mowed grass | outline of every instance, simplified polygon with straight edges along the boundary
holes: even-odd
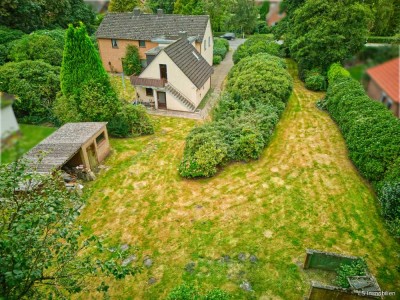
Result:
[[[40,126],[34,125],[20,124],[20,131],[21,135],[16,137],[12,139],[12,144],[7,146],[4,150],[2,148],[0,163],[8,163],[12,162],[35,146],[45,138],[54,132],[57,128],[52,127]]]
[[[110,168],[99,175],[97,180],[85,187],[88,202],[80,218],[85,225],[85,233],[105,234],[110,243],[128,244],[137,248],[137,265],[142,266],[144,256],[149,255],[155,263],[149,268],[144,268],[140,274],[121,281],[109,280],[111,299],[163,299],[176,286],[183,282],[192,283],[205,290],[217,287],[231,292],[235,299],[302,299],[309,292],[309,274],[302,270],[306,248],[310,248],[359,256],[368,255],[367,262],[384,290],[399,290],[400,275],[395,266],[399,264],[399,246],[385,229],[372,191],[359,175],[349,159],[343,139],[338,129],[327,114],[318,110],[314,104],[324,94],[307,91],[296,77],[295,66],[291,64],[291,71],[295,81],[295,90],[270,144],[258,161],[230,164],[212,179],[186,180],[179,177],[177,169],[183,153],[185,137],[197,123],[191,120],[159,117],[154,119],[158,123],[155,135],[131,139],[112,140],[113,154],[105,163]],[[253,291],[244,291],[239,286],[244,280],[251,284]],[[100,293],[80,294],[79,299],[98,298]],[[187,272],[184,267],[191,262],[196,263],[193,271]],[[158,281],[154,284],[149,284],[150,277]],[[252,255],[257,258],[252,263],[248,257]],[[239,253],[245,261],[238,259]]]

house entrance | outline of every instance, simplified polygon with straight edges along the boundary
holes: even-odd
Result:
[[[158,108],[159,109],[166,109],[166,93],[164,92],[157,92]]]

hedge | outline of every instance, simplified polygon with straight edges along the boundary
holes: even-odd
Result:
[[[214,38],[214,42],[213,53],[214,57],[213,58],[213,64],[218,64],[224,59],[226,55],[229,50],[229,43],[226,39],[220,38]]]
[[[396,37],[392,36],[394,37],[373,36],[371,36],[367,38],[367,43],[377,43],[394,44],[400,44],[400,38]]]
[[[260,53],[267,53],[272,55],[279,56],[280,54],[280,45],[276,43],[273,34],[257,34],[259,35],[254,35],[248,38],[244,43],[240,45],[233,55],[233,60],[235,64],[239,63],[243,59],[250,56]]]
[[[399,194],[400,182],[400,121],[382,104],[369,98],[361,84],[350,77],[347,71],[338,64],[333,64],[328,72],[329,86],[326,97],[325,106],[332,117],[338,125],[345,139],[349,152],[349,156],[362,175],[371,182],[378,194],[383,207],[383,212],[386,220],[390,222],[400,217],[399,202],[384,200],[396,198]],[[388,204],[395,215],[388,216]]]
[[[220,167],[231,161],[247,161],[260,158],[264,148],[268,145],[277,123],[292,89],[292,80],[285,68],[284,61],[274,56],[263,53],[244,59],[234,67],[228,77],[227,90],[221,97],[218,105],[213,114],[213,121],[192,130],[187,138],[184,153],[184,157],[179,167],[180,175],[187,178],[208,177],[215,175]]]

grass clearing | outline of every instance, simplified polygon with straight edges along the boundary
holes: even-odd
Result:
[[[295,80],[295,90],[270,144],[258,161],[230,164],[212,179],[186,180],[179,177],[177,169],[183,153],[185,137],[197,122],[193,120],[159,117],[154,117],[158,124],[155,135],[131,139],[115,139],[111,141],[114,152],[105,164],[110,168],[99,175],[96,181],[86,185],[87,205],[80,218],[87,233],[106,234],[109,241],[124,243],[137,247],[138,264],[142,265],[145,256],[149,255],[154,261],[153,266],[134,277],[119,281],[110,280],[110,296],[114,299],[164,299],[170,290],[184,281],[196,284],[204,291],[216,287],[232,292],[235,299],[301,299],[308,293],[310,276],[301,268],[305,255],[305,247],[359,256],[368,255],[367,262],[384,290],[398,290],[400,274],[394,267],[399,264],[400,246],[385,230],[372,190],[359,175],[349,159],[343,138],[328,114],[317,109],[314,103],[324,94],[307,91],[296,75],[296,66],[291,62],[290,70]],[[250,282],[253,292],[245,292],[238,286],[244,281]],[[98,298],[100,294],[80,294],[79,299]],[[184,268],[192,261],[196,264],[189,273]],[[147,283],[150,277],[158,281],[154,284]]]
[[[1,156],[0,163],[9,163],[14,161],[20,156],[28,151],[35,146],[45,138],[54,132],[58,128],[51,127],[39,126],[35,125],[19,124],[20,128],[21,135],[14,138],[12,142],[13,144],[8,147],[1,152]]]
[[[122,79],[122,75],[118,74],[110,74],[110,78],[111,84],[114,89],[117,93],[119,99],[124,99],[125,101],[132,102],[132,100],[136,98],[136,95],[135,90],[130,81],[129,76],[124,76],[124,82]]]

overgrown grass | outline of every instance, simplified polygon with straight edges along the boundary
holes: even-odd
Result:
[[[35,125],[19,124],[20,128],[21,136],[17,136],[11,140],[12,145],[8,145],[1,153],[0,163],[9,163],[16,160],[20,156],[28,151],[37,144],[56,130],[56,128],[52,127],[37,126]]]
[[[178,176],[177,166],[182,158],[185,136],[197,123],[193,120],[155,117],[158,125],[155,135],[131,139],[111,140],[114,154],[105,162],[110,168],[99,175],[96,181],[85,186],[87,205],[79,219],[85,224],[85,233],[104,234],[109,241],[125,243],[137,247],[138,265],[142,265],[143,259],[148,254],[154,261],[153,266],[135,277],[119,281],[110,280],[110,296],[114,299],[164,299],[171,289],[184,281],[196,284],[204,291],[216,287],[232,292],[235,299],[301,299],[308,293],[310,276],[302,270],[306,248],[310,248],[359,256],[368,255],[367,262],[384,290],[395,290],[400,280],[400,273],[396,270],[399,260],[400,247],[385,229],[371,189],[359,175],[349,159],[344,141],[338,129],[327,114],[318,110],[314,104],[324,94],[307,91],[297,77],[296,66],[291,62],[290,69],[295,81],[295,89],[271,142],[260,160],[247,163],[236,163],[228,166],[212,179],[184,180]],[[250,282],[254,292],[244,291],[238,286],[244,281]],[[98,298],[100,294],[81,294],[79,299]],[[184,267],[191,262],[196,263],[192,272],[186,271]],[[150,286],[148,280],[153,277],[158,281]],[[254,263],[249,260],[251,254],[257,258]]]

